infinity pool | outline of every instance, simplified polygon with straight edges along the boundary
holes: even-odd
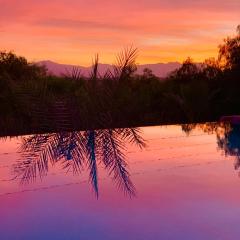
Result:
[[[128,239],[227,239],[238,239],[240,234],[239,220],[240,212],[240,179],[238,175],[239,159],[240,132],[238,128],[209,123],[205,124],[160,126],[129,129],[109,129],[92,131],[21,136],[12,138],[8,137],[0,138],[0,239]]]

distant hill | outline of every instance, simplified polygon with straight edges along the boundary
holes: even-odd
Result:
[[[41,61],[36,64],[41,65],[45,65],[48,70],[48,72],[54,75],[59,76],[66,74],[71,73],[73,68],[77,68],[81,71],[82,75],[87,76],[91,71],[91,67],[86,67],[74,65],[61,64],[47,60],[48,61]],[[169,73],[177,68],[178,68],[182,65],[181,64],[177,62],[172,62],[168,63],[164,63],[148,64],[138,65],[137,69],[137,73],[139,74],[143,73],[143,69],[147,68],[151,69],[154,74],[159,77],[166,77],[168,73]],[[99,71],[100,75],[105,73],[107,69],[111,70],[112,69],[112,65],[108,64],[99,64]]]

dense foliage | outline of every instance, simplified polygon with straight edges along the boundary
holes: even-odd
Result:
[[[183,62],[182,66],[171,73],[166,79],[161,79],[154,75],[149,69],[145,69],[142,75],[135,74],[136,68],[135,60],[137,53],[136,49],[130,48],[119,54],[113,71],[108,71],[101,77],[98,72],[98,56],[96,56],[89,78],[83,76],[75,68],[70,75],[60,77],[48,75],[45,68],[27,62],[25,58],[16,56],[13,52],[0,52],[0,129],[3,134],[39,132],[54,130],[81,129],[89,129],[111,127],[123,127],[168,123],[183,123],[209,121],[213,121],[224,115],[240,114],[240,33],[240,27],[238,27],[236,35],[225,39],[219,47],[219,59],[207,59],[203,64],[195,64],[190,58]]]

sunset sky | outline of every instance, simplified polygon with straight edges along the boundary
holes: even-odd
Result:
[[[100,53],[100,63],[113,63],[116,54],[124,47],[132,45],[139,49],[138,63],[153,63],[175,61],[181,61],[190,56],[196,61],[201,61],[209,57],[216,56],[218,45],[225,36],[234,34],[236,27],[240,22],[240,0],[203,0],[199,1],[193,0],[124,0],[118,1],[106,0],[5,0],[0,0],[0,50],[12,50],[16,53],[27,57],[30,61],[49,60],[61,63],[85,65],[90,65],[92,58],[96,53]]]

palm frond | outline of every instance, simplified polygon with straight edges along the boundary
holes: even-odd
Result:
[[[116,59],[116,63],[114,66],[114,73],[116,78],[120,81],[121,81],[130,76],[136,69],[136,63],[135,63],[137,56],[137,48],[133,48],[133,46],[126,48],[117,55]]]
[[[45,135],[41,136],[42,135],[35,135],[28,138],[23,138],[23,143],[19,151],[21,154],[21,158],[24,159],[13,165],[13,172],[16,177],[21,178],[21,182],[22,184],[35,181],[36,177],[38,176],[41,178],[47,175],[49,162],[53,165],[55,162],[55,154],[53,149],[54,143],[54,139],[51,134],[50,136]]]
[[[120,138],[117,137],[120,135],[114,134],[114,131],[107,129],[104,134],[105,136],[103,144],[103,149],[102,153],[103,157],[103,162],[105,166],[109,171],[110,176],[113,176],[113,179],[117,185],[117,187],[130,196],[134,196],[135,194],[135,188],[130,178],[130,175],[127,170],[127,165],[123,151],[124,151],[124,145]]]
[[[71,72],[67,69],[66,68],[66,73],[65,77],[68,78],[69,78],[73,81],[77,81],[81,80],[82,76],[82,73],[79,67],[74,66],[74,68],[73,66]]]
[[[144,140],[141,135],[141,130],[138,128],[122,128],[124,129],[120,129],[121,134],[124,140],[127,139],[131,144],[135,144],[141,149],[146,147],[146,144]]]
[[[63,164],[63,169],[67,169],[68,172],[72,170],[73,174],[79,174],[82,172],[83,168],[83,164],[85,160],[85,147],[83,141],[83,137],[81,133],[82,132],[71,132],[73,133],[69,133],[68,147],[65,150],[66,153],[65,156]]]
[[[95,143],[96,145],[95,138],[96,138],[95,133],[92,129],[91,131],[88,131],[86,135],[87,137],[87,143],[86,148],[87,146],[87,154],[89,162],[89,169],[90,171],[89,178],[91,182],[96,195],[98,198],[99,193],[98,186],[98,181],[97,166],[97,162],[95,148]]]
[[[90,77],[90,78],[92,81],[96,81],[99,75],[98,71],[99,63],[99,56],[100,55],[96,54],[92,64],[92,71]]]

